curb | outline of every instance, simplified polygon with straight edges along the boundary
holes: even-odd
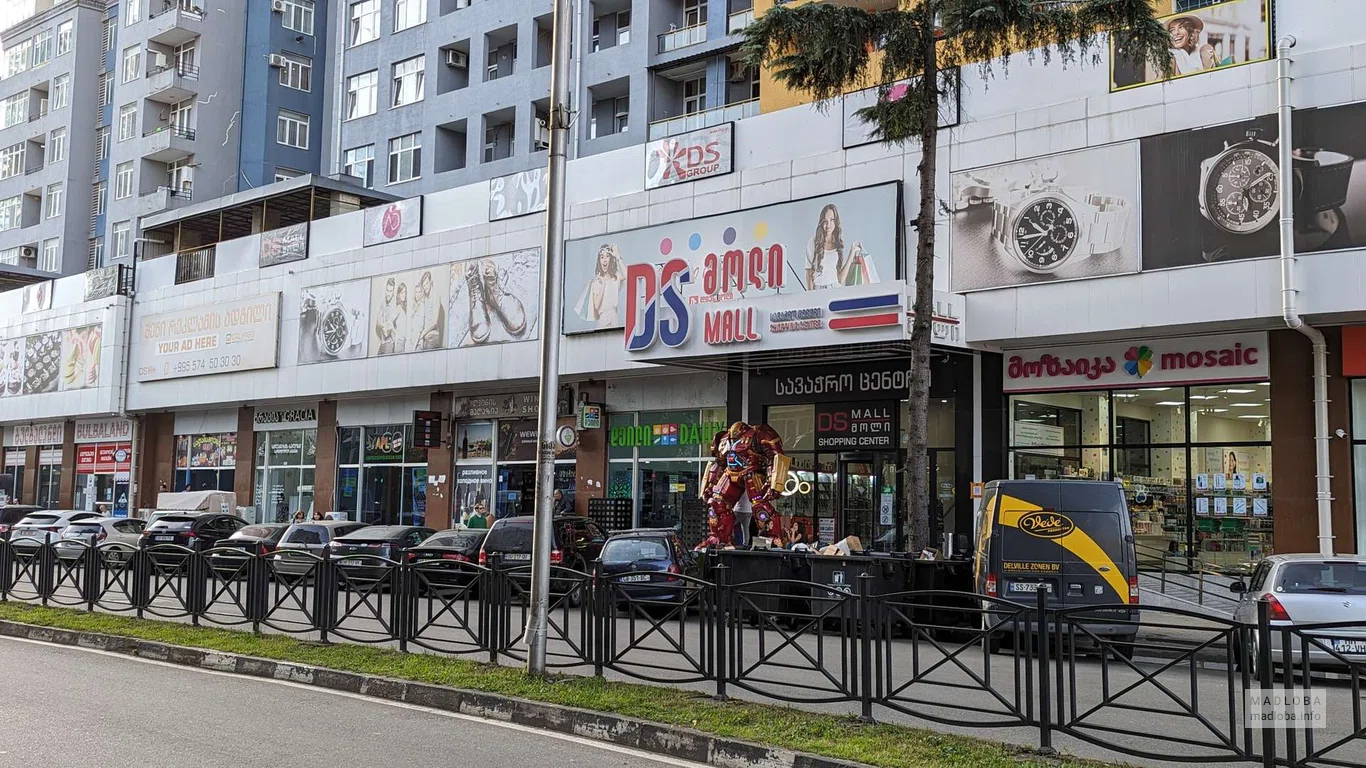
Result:
[[[429,684],[342,671],[105,634],[60,629],[0,620],[0,636],[78,647],[238,675],[279,680],[526,726],[723,768],[865,768],[861,764],[754,744],[623,716]]]

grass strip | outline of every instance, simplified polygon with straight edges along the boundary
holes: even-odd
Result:
[[[882,768],[1017,768],[1035,766],[1054,768],[1099,768],[1116,764],[1069,758],[1048,758],[992,741],[938,733],[892,724],[864,724],[853,718],[735,700],[720,703],[699,692],[571,675],[534,678],[515,668],[429,654],[406,654],[395,650],[348,644],[323,645],[281,635],[254,635],[247,632],[8,602],[0,603],[0,619],[39,626],[112,635],[490,693],[620,715],[658,723],[689,728],[717,736],[852,761]]]

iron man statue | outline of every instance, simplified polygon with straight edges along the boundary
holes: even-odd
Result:
[[[698,550],[712,546],[731,546],[734,540],[735,528],[735,507],[742,497],[748,496],[760,536],[772,537],[775,544],[781,545],[782,530],[780,517],[771,500],[781,495],[792,459],[784,454],[782,439],[771,426],[735,422],[726,430],[716,434],[712,443],[712,461],[705,474],[700,496],[708,505],[708,537],[698,545]]]

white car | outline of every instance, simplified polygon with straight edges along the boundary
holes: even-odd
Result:
[[[1273,555],[1260,562],[1247,582],[1236,581],[1229,588],[1241,597],[1234,614],[1235,620],[1254,626],[1258,623],[1259,604],[1267,603],[1272,633],[1270,647],[1274,666],[1283,663],[1284,628],[1295,628],[1299,632],[1290,636],[1290,662],[1296,665],[1301,663],[1306,643],[1311,669],[1327,666],[1351,666],[1366,670],[1366,555],[1340,555],[1331,557],[1315,554]],[[1257,650],[1255,646],[1243,650],[1242,660],[1252,669],[1256,668]],[[1345,623],[1346,625],[1318,630],[1304,630],[1307,625]]]
[[[97,512],[49,510],[30,514],[11,529],[10,541],[15,550],[28,553],[36,551],[47,541],[54,543],[60,540],[62,532],[73,522],[101,517]]]
[[[61,540],[55,543],[56,554],[63,559],[76,559],[82,556],[89,546],[99,547],[107,560],[117,562],[126,561],[138,547],[145,521],[137,519],[104,517],[76,521],[68,525],[61,535]]]

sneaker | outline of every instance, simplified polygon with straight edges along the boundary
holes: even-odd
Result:
[[[519,337],[526,331],[526,315],[524,306],[521,300],[505,291],[500,283],[497,268],[491,260],[483,260],[481,269],[486,300],[491,309],[498,317],[507,332],[514,337]]]
[[[476,263],[471,262],[465,266],[465,278],[469,300],[469,331],[472,341],[477,344],[481,344],[487,341],[490,335],[490,321],[483,281],[481,280],[479,269]]]

